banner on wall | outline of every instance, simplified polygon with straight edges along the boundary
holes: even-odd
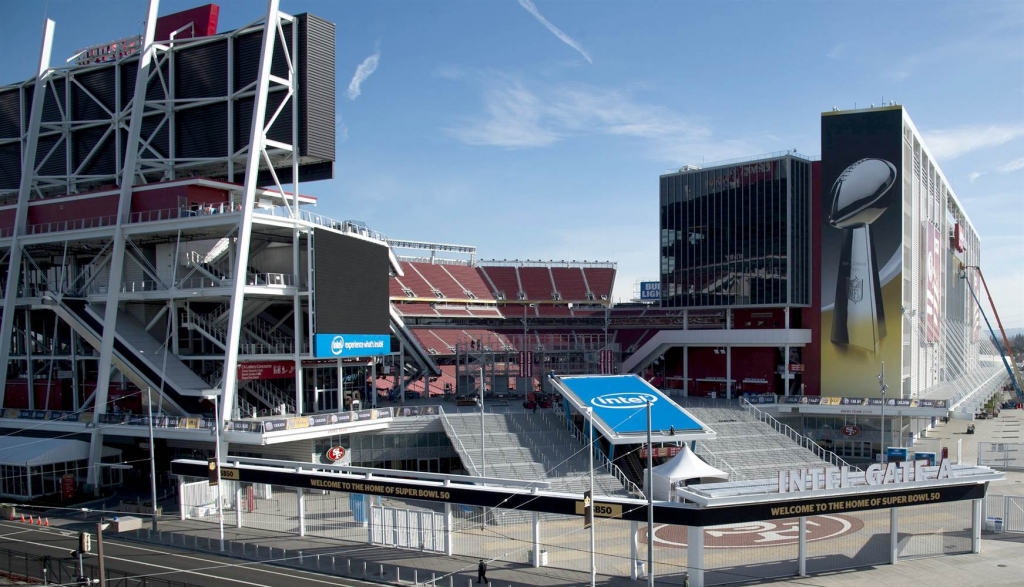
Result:
[[[821,211],[818,220],[821,227],[821,372],[829,375],[821,379],[821,394],[825,396],[877,396],[880,363],[885,362],[888,385],[898,389],[902,370],[902,356],[903,194],[903,109],[896,106],[862,111],[822,113]]]
[[[941,275],[941,256],[943,252],[940,230],[930,222],[926,222],[924,239],[926,252],[925,275],[926,284],[925,293],[925,342],[934,343],[939,341],[940,333]]]

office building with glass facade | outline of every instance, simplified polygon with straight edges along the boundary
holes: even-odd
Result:
[[[812,309],[816,292],[812,285],[814,228],[812,211],[818,192],[818,162],[792,151],[706,167],[688,166],[660,177],[660,271],[661,307],[679,309],[687,318],[684,330],[658,332],[655,365],[670,386],[687,394],[721,396],[801,393],[804,389],[804,372],[817,370],[816,363],[806,365],[805,357],[814,360],[818,354],[803,352],[812,342]]]
[[[788,153],[783,155],[707,168],[686,167],[660,177],[661,288],[663,308],[760,307],[808,306],[811,302],[811,235],[812,161],[804,156]]]

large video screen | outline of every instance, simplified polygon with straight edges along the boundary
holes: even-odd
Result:
[[[386,245],[372,241],[327,230],[317,229],[314,234],[314,296],[316,332],[323,334],[389,334],[389,257]]]

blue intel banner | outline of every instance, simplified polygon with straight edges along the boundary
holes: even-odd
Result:
[[[315,339],[315,357],[320,358],[339,358],[373,356],[385,355],[391,353],[390,344],[390,335],[325,334],[316,334]]]
[[[908,453],[908,449],[905,447],[886,447],[886,462],[901,463],[907,461]]]
[[[566,376],[561,378],[561,383],[584,404],[594,408],[594,414],[616,433],[623,434],[645,432],[647,428],[646,405],[651,400],[652,430],[665,431],[671,427],[678,431],[700,431],[704,428],[676,403],[635,375],[613,376]]]
[[[661,298],[660,282],[640,282],[640,301],[659,301]]]

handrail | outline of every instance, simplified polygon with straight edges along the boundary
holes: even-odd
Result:
[[[743,476],[735,470],[727,461],[717,455],[702,441],[698,441],[697,446],[702,449],[702,455],[697,455],[702,458],[706,455],[710,456],[713,461],[710,465],[720,469],[724,468],[731,472],[732,476],[729,480],[739,480]]]
[[[461,440],[458,434],[456,434],[452,425],[448,419],[445,411],[443,407],[439,407],[439,411],[444,429],[449,438],[454,438],[458,443],[458,448],[456,448],[456,452],[465,459],[464,464],[468,463],[472,471],[475,476],[482,476]]]
[[[852,470],[859,470],[859,468],[852,466],[835,453],[822,447],[808,437],[800,434],[789,426],[780,422],[770,415],[757,408],[743,397],[739,404],[753,414],[758,420],[771,426],[779,433],[785,435],[802,447],[810,451],[817,457],[836,467],[848,467]]]
[[[624,472],[601,451],[598,448],[595,442],[593,447],[596,460],[603,461],[599,465],[605,467],[606,471],[622,483],[627,492],[634,494],[643,494],[642,490],[626,476]],[[583,432],[574,426],[571,429],[574,438],[582,444],[587,445],[591,443],[584,438]],[[559,411],[558,416],[561,423],[567,421],[563,413]]]

